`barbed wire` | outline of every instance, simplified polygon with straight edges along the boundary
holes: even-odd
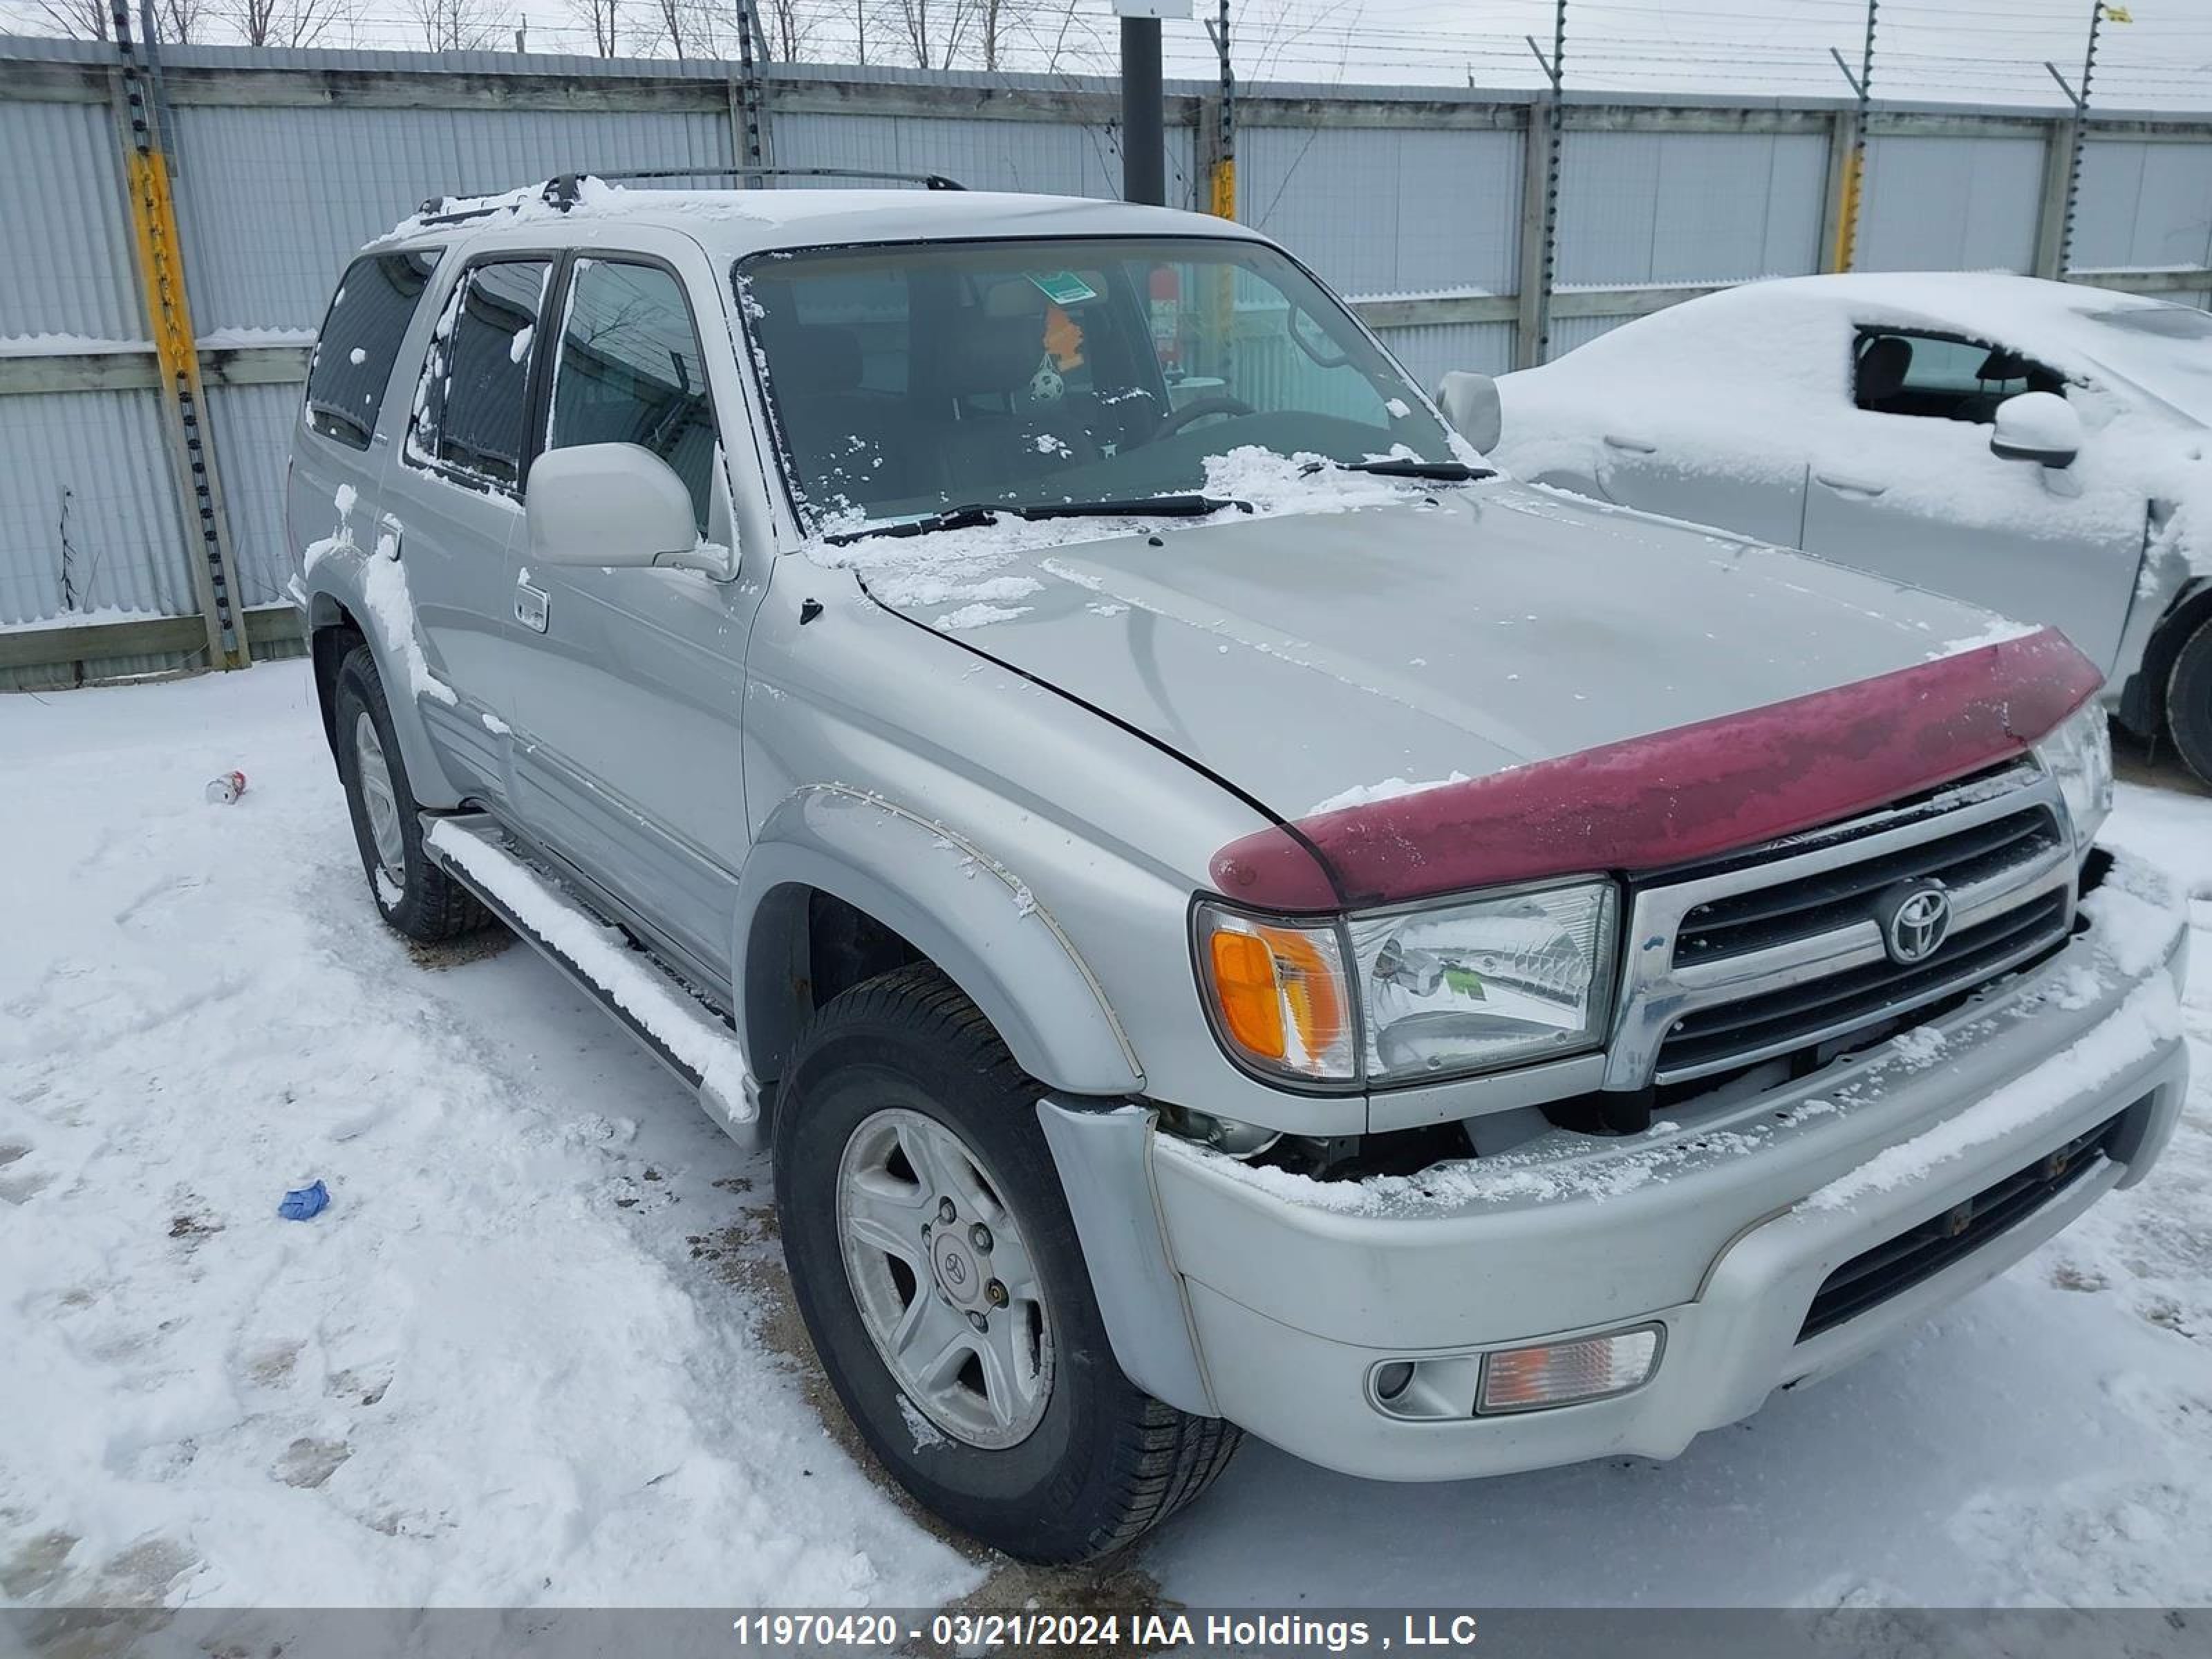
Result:
[[[1829,47],[1854,46],[1866,15],[1864,0],[1568,0],[1580,50],[1569,89],[1638,88],[1843,94]],[[1365,0],[1347,17],[1346,0],[1242,0],[1240,38],[1260,44],[1239,71],[1246,81],[1459,82],[1523,88],[1540,78],[1521,37],[1548,29],[1552,0],[1489,0],[1474,27],[1468,9],[1453,8],[1446,21],[1436,0]],[[1875,48],[1887,95],[2053,104],[2061,98],[2043,63],[2078,53],[2087,19],[2080,0],[1882,0]],[[2100,104],[2212,105],[2212,87],[2201,60],[2212,57],[2212,0],[2132,0],[2132,23],[2107,22],[2100,62]],[[998,53],[1002,73],[1049,73],[1056,79],[1115,73],[1109,0],[1019,0]],[[811,44],[805,60],[831,64],[853,60],[856,16],[872,3],[876,64],[915,67],[912,46],[900,52],[896,0],[791,0],[795,36]],[[565,15],[571,0],[485,0],[495,18],[509,4],[514,15],[487,32],[501,46],[525,21],[529,46],[594,56],[599,32]],[[312,44],[422,52],[428,42],[399,0],[362,0],[366,9]],[[620,57],[672,57],[654,0],[628,0]],[[1212,49],[1194,24],[1170,27],[1170,72],[1211,78]],[[0,0],[0,20],[33,33],[53,33],[52,8],[30,0]],[[1060,21],[1080,16],[1080,43],[1070,52]],[[235,39],[221,27],[210,27],[207,40]]]

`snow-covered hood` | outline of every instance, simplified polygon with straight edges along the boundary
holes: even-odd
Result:
[[[1433,490],[1361,479],[1334,510],[1224,514],[1195,525],[1158,521],[1118,534],[1080,522],[854,544],[859,573],[878,601],[1144,732],[1288,818],[1456,776],[1472,777],[1770,704],[1922,663],[1991,637],[1990,619],[1961,603],[1718,534],[1503,481]]]

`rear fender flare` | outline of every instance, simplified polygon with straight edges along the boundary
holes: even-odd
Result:
[[[311,640],[324,630],[350,624],[367,643],[376,663],[410,790],[418,805],[434,810],[453,810],[464,805],[463,796],[442,767],[404,665],[397,662],[373,610],[366,605],[356,580],[337,581],[330,578],[342,574],[353,578],[358,574],[342,566],[334,571],[327,560],[319,574],[325,576],[308,594],[308,620]],[[343,736],[333,728],[329,732],[334,749]]]

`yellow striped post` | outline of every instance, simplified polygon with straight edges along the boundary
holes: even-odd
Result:
[[[233,576],[231,550],[207,419],[206,404],[185,278],[182,245],[153,80],[131,38],[126,0],[112,0],[115,38],[120,66],[116,108],[138,275],[164,391],[162,414],[186,530],[198,554],[191,562],[195,590],[206,622],[210,665],[225,669],[246,667],[252,659]]]

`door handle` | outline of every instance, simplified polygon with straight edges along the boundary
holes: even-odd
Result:
[[[1886,493],[1887,486],[1847,477],[1825,474],[1815,474],[1815,482],[1838,493],[1871,498],[1878,497]]]
[[[1602,441],[1609,447],[1634,453],[1645,454],[1656,453],[1658,447],[1655,444],[1612,433],[1607,433],[1602,435]]]
[[[546,633],[548,627],[549,596],[547,592],[532,586],[526,580],[518,580],[514,599],[514,617],[519,624],[541,634]]]

